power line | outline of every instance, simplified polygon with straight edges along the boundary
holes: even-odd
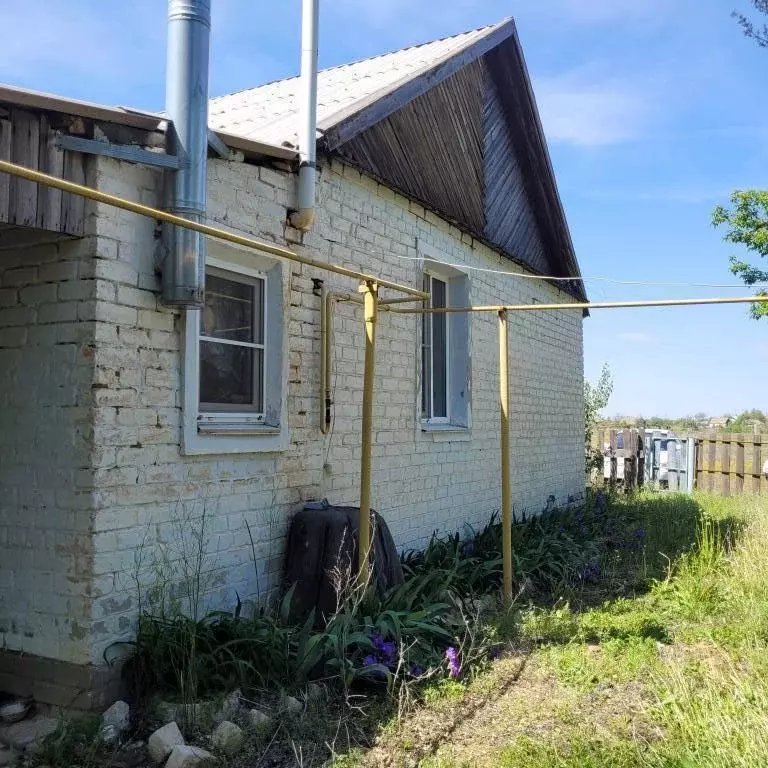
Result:
[[[551,282],[601,282],[619,285],[639,287],[726,288],[737,289],[744,289],[745,285],[741,283],[736,284],[660,281],[621,280],[617,278],[601,276],[577,276],[569,277],[533,274],[515,271],[474,266],[465,264],[439,261],[439,265],[462,270],[516,277],[531,280],[539,280]],[[360,255],[370,257],[375,251],[341,243],[342,247]],[[430,261],[422,256],[405,256],[390,252],[386,253],[404,261],[419,262]],[[224,226],[231,231],[251,237],[253,236],[249,231],[233,226],[227,222],[223,222]],[[205,216],[204,222],[220,227],[223,223],[212,217]],[[768,289],[768,283],[757,283],[747,288]],[[377,251],[383,255],[383,251]]]
[[[576,276],[571,277],[540,275],[513,271],[479,267],[458,263],[439,262],[440,265],[465,270],[519,277],[526,279],[562,282],[579,282],[598,281],[630,286],[665,287],[691,287],[714,288],[745,288],[744,283],[734,284],[682,282],[650,281],[632,281],[600,276],[592,276],[588,277]],[[412,261],[424,261],[424,257],[411,257],[394,254],[397,258]],[[768,288],[768,283],[758,283],[748,287],[759,288]]]

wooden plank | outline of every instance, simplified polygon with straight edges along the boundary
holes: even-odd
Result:
[[[40,121],[40,170],[57,177],[62,178],[64,170],[64,152],[56,145],[56,132],[50,128],[47,116],[43,115]],[[39,184],[37,210],[37,228],[59,231],[62,215],[62,191]]]
[[[499,27],[455,55],[410,79],[401,86],[383,97],[375,93],[362,105],[355,103],[354,112],[344,117],[338,112],[320,123],[319,128],[325,131],[324,140],[330,149],[336,149],[339,145],[347,142],[404,107],[418,97],[424,94],[485,54],[514,34],[515,28],[511,21]]]
[[[39,138],[40,120],[37,114],[15,109],[10,112],[13,125],[13,135],[11,151],[12,162],[34,169],[39,168],[40,136]],[[12,177],[10,187],[9,223],[25,226],[35,226],[36,222],[38,189],[37,184],[18,177]]]
[[[84,231],[85,198],[67,193],[62,194],[61,231],[73,235],[82,235]],[[80,184],[85,184],[84,156],[78,153],[70,152],[64,152],[64,178]]]
[[[704,455],[703,446],[703,441],[699,438],[694,439],[695,461],[695,488],[701,489],[705,489]]]
[[[0,159],[11,161],[12,131],[12,124],[10,120],[4,119],[0,119]],[[0,222],[8,222],[10,191],[10,182],[11,178],[9,174],[0,173]]]
[[[717,475],[716,471],[717,465],[717,432],[712,432],[708,438],[708,453],[709,491],[714,493],[717,489]]]
[[[745,448],[744,436],[739,436],[739,439],[734,443],[735,453],[735,473],[733,477],[732,488],[733,492],[737,494],[743,493],[744,489]]]
[[[623,443],[625,451],[627,457],[624,464],[624,485],[627,492],[634,490],[636,484],[635,480],[636,460],[636,430],[624,429],[623,434]]]
[[[728,497],[731,493],[731,443],[729,440],[722,443],[721,460],[722,494],[723,495]]]
[[[615,489],[617,482],[617,469],[616,446],[616,429],[610,429],[609,433],[610,455],[610,471],[609,486],[611,490]]]
[[[762,439],[761,435],[756,434],[753,439],[753,462],[752,467],[753,479],[752,483],[754,493],[761,494],[762,485],[763,481],[762,476]]]

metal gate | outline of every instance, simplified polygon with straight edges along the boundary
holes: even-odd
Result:
[[[646,432],[645,469],[645,483],[660,488],[666,488],[672,491],[692,493],[694,488],[696,463],[695,456],[695,442],[693,438],[677,437],[662,434],[658,432]]]

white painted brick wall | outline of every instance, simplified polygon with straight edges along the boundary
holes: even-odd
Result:
[[[0,647],[83,664],[89,660],[91,565],[92,556],[90,479],[93,448],[91,405],[95,324],[82,319],[94,315],[96,285],[92,278],[96,239],[86,239],[0,251],[0,448]]]
[[[184,457],[180,453],[182,362],[182,316],[159,305],[154,264],[158,245],[154,222],[98,205],[88,221],[98,240],[87,278],[54,259],[50,282],[59,282],[56,304],[36,303],[51,295],[39,273],[8,269],[0,283],[0,342],[4,333],[18,362],[23,332],[32,333],[45,306],[50,320],[91,339],[92,411],[86,413],[90,455],[71,453],[61,465],[77,464],[72,493],[86,494],[92,506],[92,538],[86,567],[92,571],[88,656],[97,664],[108,645],[131,634],[137,606],[132,578],[136,559],[151,560],[156,541],[173,539],[174,520],[208,510],[212,581],[209,602],[225,608],[257,596],[249,528],[253,536],[261,593],[275,585],[280,574],[283,539],[291,511],[303,500],[326,496],[334,503],[358,503],[363,353],[362,310],[344,303],[337,307],[334,329],[334,422],[330,436],[319,433],[319,300],[312,292],[312,277],[323,278],[329,290],[356,290],[355,282],[295,264],[290,269],[288,413],[291,445],[282,453]],[[500,504],[496,315],[472,315],[472,429],[468,440],[436,439],[417,430],[417,316],[381,314],[377,346],[373,504],[385,517],[400,547],[422,546],[434,530],[453,531],[468,523],[481,525]],[[293,204],[295,177],[266,168],[213,161],[209,172],[209,217],[227,227],[300,250],[310,256],[418,286],[417,240],[442,250],[448,262],[509,270],[511,263],[416,204],[339,163],[324,167],[318,189],[318,219],[314,230],[303,237],[284,225],[287,208]],[[551,494],[562,504],[583,491],[582,319],[578,311],[522,314],[511,315],[513,495],[516,510],[541,510]],[[473,303],[569,300],[566,295],[544,283],[473,271],[470,290]],[[95,162],[99,189],[159,205],[160,174],[153,170],[102,158]],[[46,647],[13,634],[13,647],[61,657],[66,637],[52,610],[44,616],[54,640]],[[2,476],[12,476],[20,494],[38,481],[14,467]],[[0,550],[15,532],[21,521],[0,528]],[[67,438],[61,433],[45,455],[64,452]],[[39,410],[29,407],[43,434],[47,428]],[[45,364],[39,357],[23,363],[32,372]],[[77,347],[59,366],[75,365]],[[70,390],[70,399],[77,404],[83,391]],[[12,586],[2,594],[23,599]],[[0,407],[3,419],[20,418]]]

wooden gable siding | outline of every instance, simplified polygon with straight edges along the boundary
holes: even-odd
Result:
[[[527,70],[519,48],[513,40],[507,40],[484,56],[489,75],[505,118],[518,167],[525,182],[528,198],[538,224],[538,229],[548,256],[546,273],[558,276],[578,275],[579,271],[566,222],[556,187],[546,181],[554,178],[532,90],[526,74]],[[571,284],[560,283],[560,287],[581,298],[585,296],[581,282],[575,281]]]
[[[0,104],[0,158],[21,165],[80,183],[85,182],[84,155],[64,151],[56,145],[56,126],[51,114],[16,108],[4,109]],[[85,199],[6,174],[0,173],[0,223],[40,229],[52,232],[78,236],[84,233]]]
[[[366,172],[410,196],[421,201],[479,235],[484,230],[483,177],[483,66],[480,60],[471,63],[388,117],[359,134],[337,149],[340,155]]]
[[[501,102],[494,83],[487,77],[485,81],[485,96],[483,109],[485,190],[485,236],[488,241],[542,274],[547,274],[551,268],[537,218],[528,198],[528,188],[520,166]]]

